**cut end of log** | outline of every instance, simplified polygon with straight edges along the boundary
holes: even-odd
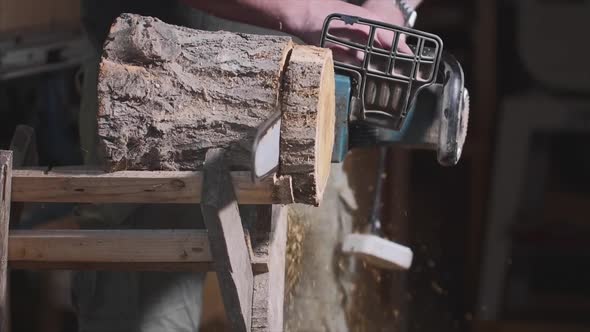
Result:
[[[334,66],[331,51],[325,49],[324,52],[328,54],[324,59],[324,63],[321,76],[321,81],[319,97],[318,114],[318,129],[316,133],[316,155],[317,163],[316,174],[318,185],[318,197],[322,197],[330,174],[332,154],[334,141],[335,121],[335,85]]]
[[[290,174],[293,178],[295,202],[319,205],[329,176],[334,137],[335,115],[335,91],[334,68],[332,54],[329,49],[307,46],[295,46],[291,53],[283,84],[283,115],[281,133],[281,174]]]

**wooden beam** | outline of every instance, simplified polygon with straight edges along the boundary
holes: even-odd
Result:
[[[179,262],[174,263],[164,262],[118,262],[114,263],[104,262],[50,262],[28,261],[9,261],[10,268],[16,270],[45,271],[43,270],[66,271],[74,270],[77,271],[124,271],[131,272],[144,271],[149,272],[153,271],[162,272],[206,272],[214,270],[212,262],[191,262],[187,263]]]
[[[244,230],[242,226],[237,202],[235,197],[228,167],[225,161],[223,149],[209,149],[206,154],[204,165],[204,173],[201,208],[205,224],[209,233],[211,251],[213,258],[227,315],[232,331],[250,331],[251,323],[253,284],[253,273],[251,265],[250,250],[247,246]]]
[[[211,257],[207,232],[200,230],[12,230],[9,237],[8,258],[11,265],[16,262],[75,263],[165,263],[211,263]]]
[[[66,202],[99,203],[199,203],[201,198],[203,173],[186,171],[125,171],[110,173],[106,173],[100,170],[81,167],[63,167],[53,169],[48,172],[40,168],[30,169],[14,170],[13,174],[12,201],[19,202]],[[281,202],[281,197],[278,193],[285,190],[280,186],[291,185],[290,181],[276,181],[270,177],[258,183],[253,183],[249,172],[231,172],[231,178],[238,203],[243,204],[277,204],[290,202]]]
[[[264,219],[259,216],[252,234],[258,238],[259,247],[254,250],[255,257],[259,260],[268,262],[268,267],[266,271],[255,274],[252,310],[252,332],[270,332],[283,330],[284,315],[283,311],[285,294],[284,289],[285,279],[286,248],[288,223],[287,218],[288,207],[276,205],[260,207],[259,210],[268,210],[268,218]]]
[[[8,259],[10,268],[33,270],[103,270],[132,271],[212,271],[213,267],[207,232],[202,230],[14,230],[9,233],[8,248]],[[261,273],[268,271],[268,261],[264,259],[252,262],[253,271]]]
[[[0,151],[0,331],[9,331],[9,321],[10,317],[9,302],[7,294],[7,277],[8,279],[7,266],[8,236],[10,212],[11,198],[12,151]]]

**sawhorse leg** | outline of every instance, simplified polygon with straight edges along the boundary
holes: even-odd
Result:
[[[283,331],[283,322],[286,246],[287,236],[287,207],[279,205],[266,205],[257,207],[257,217],[254,223],[250,228],[250,236],[252,240],[253,254],[255,262],[255,266],[260,268],[255,269],[252,317],[252,332],[270,332]]]
[[[12,151],[0,151],[0,247],[0,322],[0,332],[9,332],[9,326],[10,314],[9,305],[9,301],[7,293],[7,277],[8,279],[7,264],[8,238],[11,198]]]
[[[205,156],[204,175],[202,190],[201,207],[204,221],[208,231],[211,252],[218,278],[221,292],[226,312],[232,331],[250,331],[251,325],[253,289],[254,279],[249,251],[247,246],[232,182],[228,167],[224,160],[224,153],[222,149],[210,149]]]
[[[201,203],[202,212],[209,236],[211,252],[219,282],[228,320],[232,331],[276,332],[283,331],[283,315],[285,268],[285,258],[287,234],[287,208],[279,205],[261,205],[256,207],[256,216],[248,216],[248,242],[245,234],[228,169],[223,159],[223,151],[219,149],[208,150],[205,161],[203,187]]]

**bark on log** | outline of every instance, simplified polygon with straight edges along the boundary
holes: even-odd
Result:
[[[279,175],[293,175],[294,196],[295,202],[318,204],[327,179],[333,138],[334,90],[332,54],[328,50],[303,47],[292,56],[293,45],[290,37],[239,34],[235,33],[201,31],[167,24],[155,18],[123,13],[112,26],[109,37],[105,43],[99,74],[98,95],[99,102],[98,121],[99,149],[107,171],[130,170],[201,170],[207,149],[224,148],[232,170],[249,170],[252,143],[257,127],[277,109],[285,111],[281,127],[294,129],[281,132],[287,139],[282,141],[281,159],[285,164]],[[326,144],[317,141],[325,138]],[[302,144],[292,144],[297,139]]]

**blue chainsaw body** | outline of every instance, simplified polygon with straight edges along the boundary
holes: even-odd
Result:
[[[335,77],[335,126],[335,137],[332,155],[332,163],[339,163],[343,161],[349,149],[349,126],[348,122],[350,109],[350,103],[352,87],[350,77],[337,74]]]
[[[432,130],[431,126],[437,116],[436,111],[436,107],[432,104],[434,100],[427,97],[422,98],[416,105],[417,106],[408,111],[403,124],[399,130],[380,128],[373,128],[370,141],[360,141],[358,138],[351,143],[350,135],[351,125],[349,122],[351,109],[352,87],[352,81],[350,77],[342,74],[335,74],[335,106],[335,136],[332,157],[332,163],[338,163],[343,162],[349,150],[356,147],[387,145],[414,146],[412,147],[422,146],[426,147],[425,138],[428,132]],[[423,94],[428,95],[428,91]]]

